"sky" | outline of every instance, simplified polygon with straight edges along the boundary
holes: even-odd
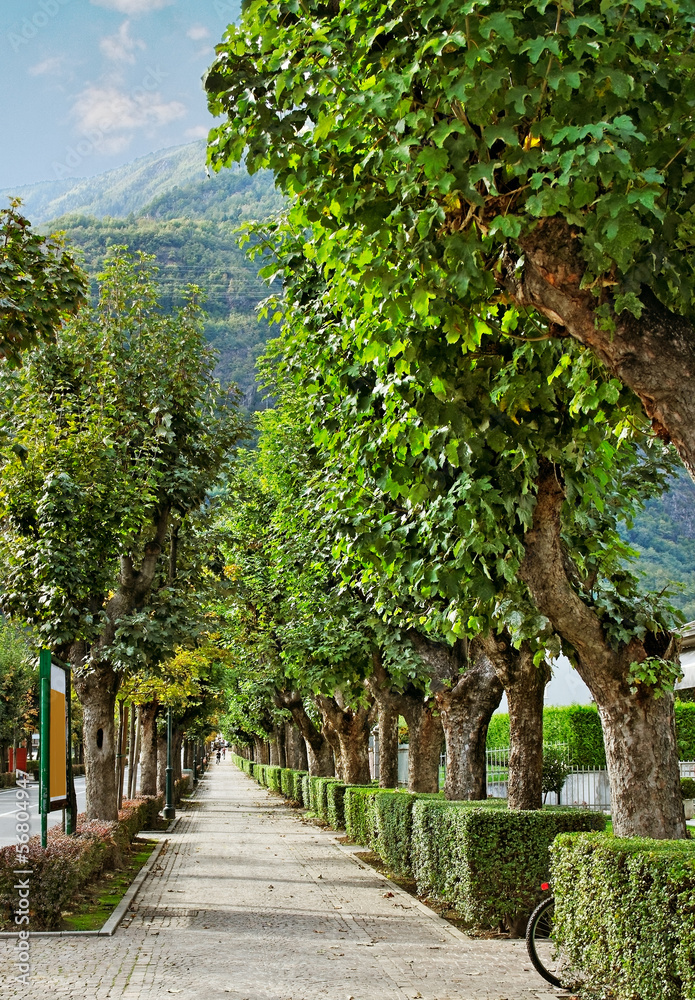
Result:
[[[0,0],[0,92],[2,96],[2,123],[0,127],[0,189],[47,180],[91,176],[163,148],[180,145],[205,136],[214,120],[208,113],[201,80],[227,25],[238,17],[239,0]]]

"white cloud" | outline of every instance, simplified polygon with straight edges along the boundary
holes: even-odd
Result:
[[[191,139],[207,138],[209,130],[207,127],[200,125],[189,128],[185,132],[185,137]]]
[[[115,10],[126,15],[137,15],[147,13],[161,9],[172,4],[174,0],[89,0],[94,5],[100,6]]]
[[[209,37],[210,31],[205,27],[201,25],[194,25],[187,32],[187,37],[195,41],[199,41]]]
[[[179,101],[165,102],[158,92],[148,91],[143,87],[135,88],[129,95],[111,86],[89,86],[78,98],[73,107],[73,113],[77,121],[78,131],[84,135],[102,137],[111,144],[122,142],[124,137],[113,133],[131,133],[138,129],[165,125],[185,115],[187,108]]]
[[[64,60],[63,56],[57,57],[50,57],[36,64],[28,69],[29,74],[33,76],[52,74],[60,71]]]
[[[135,51],[145,49],[145,44],[142,40],[133,38],[130,34],[130,21],[126,20],[121,25],[118,31],[115,35],[102,37],[99,44],[101,52],[108,58],[117,62],[135,63]]]

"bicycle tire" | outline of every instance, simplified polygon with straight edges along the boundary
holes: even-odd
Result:
[[[551,897],[542,901],[532,913],[527,925],[526,934],[526,944],[529,957],[537,972],[548,982],[557,987],[562,987],[562,983],[546,965],[543,957],[537,949],[536,942],[552,940],[554,907],[555,903],[554,898]]]

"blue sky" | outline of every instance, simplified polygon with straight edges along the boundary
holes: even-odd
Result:
[[[226,27],[238,14],[238,0],[1,0],[0,5],[0,91],[3,97],[2,128],[0,135],[0,189],[44,180],[90,176],[154,151],[205,136],[211,122],[200,80]]]

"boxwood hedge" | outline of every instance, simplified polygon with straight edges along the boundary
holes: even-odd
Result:
[[[540,884],[550,876],[549,847],[557,834],[570,831],[604,830],[606,821],[604,814],[575,809],[547,808],[537,811],[512,811],[492,800],[482,803],[458,803],[434,798],[424,799],[418,797],[413,806],[412,831],[412,865],[419,892],[449,901],[466,922],[473,926],[493,928],[502,925],[515,932],[521,932],[528,916],[541,895]]]
[[[564,976],[569,984],[582,981],[582,997],[610,997],[614,1000],[633,1000],[637,997],[664,1000],[692,1000],[695,996],[695,844],[691,841],[661,841],[615,838],[600,834],[560,835],[551,848],[553,890],[556,898],[556,938],[568,961]]]

